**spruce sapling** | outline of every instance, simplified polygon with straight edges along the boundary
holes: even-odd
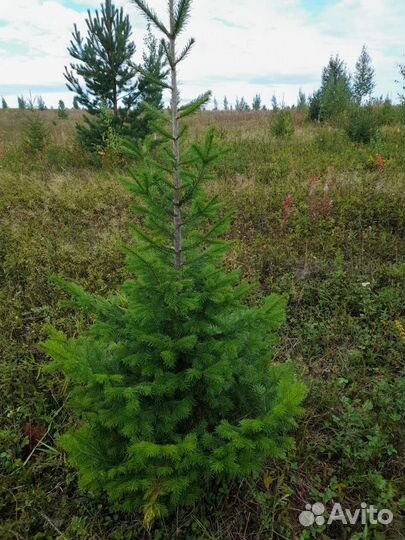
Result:
[[[220,153],[214,142],[213,131],[208,132],[203,143],[188,145],[183,121],[207,103],[210,94],[205,94],[188,104],[181,106],[177,77],[177,65],[186,58],[195,41],[191,39],[178,52],[177,41],[190,16],[191,0],[169,0],[169,22],[167,26],[143,0],[133,0],[149,21],[164,34],[163,44],[170,70],[171,114],[149,107],[163,144],[152,152],[148,143],[140,150],[131,150],[144,164],[135,166],[127,185],[136,196],[135,211],[143,217],[142,227],[134,227],[135,246],[127,249],[127,270],[137,278],[128,280],[117,295],[108,299],[92,296],[73,284],[64,284],[77,304],[94,315],[97,320],[88,331],[73,340],[56,331],[44,347],[53,358],[53,367],[64,371],[71,384],[71,405],[78,416],[79,426],[63,436],[61,441],[79,472],[81,487],[96,492],[105,491],[120,509],[143,511],[145,526],[181,507],[195,504],[214,481],[226,481],[259,475],[266,460],[283,457],[292,444],[290,433],[301,410],[305,387],[297,381],[291,364],[274,364],[271,357],[277,330],[284,319],[284,299],[277,296],[268,297],[259,307],[249,307],[246,302],[251,288],[240,281],[238,273],[225,270],[223,259],[229,245],[219,239],[227,229],[230,220],[216,196],[208,196],[202,186],[212,178],[212,166]]]

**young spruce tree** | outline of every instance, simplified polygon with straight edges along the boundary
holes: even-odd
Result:
[[[322,74],[321,97],[321,120],[328,120],[335,119],[352,105],[353,95],[351,84],[351,76],[347,69],[345,62],[338,55],[331,56],[327,65],[324,69]]]
[[[371,98],[370,97],[375,87],[375,71],[372,65],[371,58],[367,50],[366,45],[363,45],[361,53],[356,63],[356,68],[353,80],[353,87],[354,95],[358,104],[361,105],[365,97]]]
[[[262,107],[262,100],[260,94],[256,94],[253,99],[252,106],[252,110],[256,111],[260,111]]]
[[[138,82],[138,86],[139,102],[135,108],[128,113],[128,125],[122,134],[135,139],[144,137],[152,132],[153,116],[143,104],[149,105],[156,109],[163,109],[163,87],[161,82],[167,78],[168,72],[164,56],[165,55],[163,46],[153,34],[148,25],[148,32],[144,40],[144,50],[142,56],[142,65],[138,66],[139,75]]]
[[[18,107],[19,110],[25,110],[27,107],[27,103],[23,95],[17,97]]]
[[[43,111],[47,110],[47,107],[44,100],[42,96],[38,96],[37,101],[37,108],[39,111]]]
[[[401,94],[400,92],[398,95],[398,96],[402,104],[405,105],[405,64],[401,64],[403,65],[399,65],[399,70],[402,80],[403,81],[397,81],[401,84],[402,88]]]
[[[219,240],[230,222],[216,196],[208,196],[202,185],[213,178],[210,169],[219,153],[214,143],[212,130],[208,132],[203,143],[187,146],[183,121],[209,100],[209,93],[181,107],[177,78],[177,66],[189,53],[194,43],[192,38],[178,51],[178,39],[190,16],[191,0],[169,0],[169,21],[167,25],[143,0],[133,0],[149,21],[162,32],[164,48],[170,70],[171,114],[154,109],[157,130],[165,141],[157,155],[146,147],[142,150],[143,168],[136,167],[128,184],[138,200],[135,209],[143,218],[143,227],[134,228],[136,244],[128,249],[127,268],[136,278],[127,281],[118,295],[109,299],[94,297],[72,284],[65,284],[78,304],[96,317],[94,325],[78,338],[70,339],[57,332],[44,346],[53,359],[53,367],[64,370],[71,384],[71,404],[80,419],[80,426],[62,437],[62,443],[79,472],[81,487],[95,492],[106,491],[113,502],[122,509],[143,511],[146,525],[183,505],[193,505],[214,480],[239,479],[259,474],[266,459],[283,457],[292,442],[289,433],[294,426],[305,391],[289,364],[275,365],[270,359],[277,329],[284,319],[284,300],[276,296],[269,297],[258,307],[250,307],[245,303],[250,287],[240,283],[237,274],[224,270],[223,257],[228,245]]]
[[[59,100],[58,105],[58,117],[61,119],[67,119],[68,117],[68,113],[65,104],[63,100]]]

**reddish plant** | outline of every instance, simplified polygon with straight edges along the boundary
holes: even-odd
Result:
[[[318,217],[318,207],[317,192],[316,194],[317,189],[317,185],[320,179],[320,176],[311,176],[309,179],[309,190],[310,206],[309,204],[310,210],[310,216],[312,221],[316,221]]]
[[[325,218],[329,218],[330,217],[332,212],[333,202],[330,196],[328,191],[325,191],[324,195],[323,195],[321,207],[322,207],[322,213]]]
[[[25,426],[24,431],[25,436],[28,437],[29,443],[29,451],[31,452],[41,440],[45,435],[47,430],[45,426],[33,424],[32,422],[28,422]]]
[[[385,169],[386,162],[384,158],[381,154],[377,154],[375,158],[375,162],[376,166],[379,171],[379,172],[383,173]]]
[[[292,212],[294,205],[294,201],[293,197],[290,193],[286,198],[283,203],[283,227],[284,229],[288,227],[290,216]]]

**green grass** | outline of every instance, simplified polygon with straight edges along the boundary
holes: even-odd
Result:
[[[33,160],[21,149],[28,113],[6,111],[0,114],[0,134],[8,132],[11,112],[15,123],[10,137],[1,136],[0,187],[0,497],[0,538],[10,539],[206,539],[404,539],[405,519],[405,345],[401,340],[394,321],[405,320],[405,130],[395,125],[382,128],[368,145],[351,143],[342,129],[307,125],[296,114],[294,134],[286,138],[272,136],[272,114],[204,113],[190,126],[190,137],[198,137],[208,125],[215,125],[222,145],[231,149],[218,168],[218,180],[210,189],[219,193],[235,214],[229,237],[236,241],[228,260],[229,267],[239,267],[249,280],[260,283],[259,295],[278,291],[289,295],[288,320],[278,347],[277,361],[293,358],[310,388],[305,417],[296,433],[296,449],[285,463],[270,463],[260,478],[249,483],[214,487],[196,508],[184,510],[149,533],[142,529],[139,517],[110,512],[107,502],[78,492],[76,477],[57,445],[57,438],[73,420],[63,406],[69,389],[62,377],[43,373],[47,360],[37,349],[49,323],[73,335],[90,322],[65,303],[66,298],[50,278],[55,273],[77,282],[93,292],[106,295],[125,279],[121,246],[130,240],[130,195],[120,186],[119,171],[90,167],[91,159],[79,152],[74,141],[74,119],[61,120],[50,110],[43,117],[50,136],[44,149]],[[393,510],[395,518],[391,528],[337,527],[304,531],[297,520],[306,503],[338,501],[347,508],[356,509],[362,501]]]

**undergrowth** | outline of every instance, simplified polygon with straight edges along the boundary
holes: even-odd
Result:
[[[294,358],[311,391],[306,403],[307,414],[295,435],[296,447],[283,466],[268,463],[258,482],[225,485],[206,494],[196,506],[178,513],[174,520],[158,523],[150,533],[142,528],[139,516],[111,512],[105,500],[80,494],[76,477],[58,446],[57,438],[72,422],[65,410],[66,382],[58,375],[43,374],[43,366],[49,361],[37,349],[49,323],[74,336],[91,322],[71,308],[64,307],[65,297],[49,278],[53,274],[62,275],[94,293],[113,293],[125,278],[121,245],[128,241],[129,208],[132,202],[117,177],[119,173],[96,167],[75,153],[75,140],[50,137],[33,162],[22,152],[23,126],[18,140],[2,145],[0,177],[0,401],[0,491],[0,538],[39,539],[239,539],[395,539],[404,538],[405,480],[405,344],[400,330],[405,323],[405,130],[398,125],[380,127],[369,143],[351,142],[343,129],[297,123],[290,137],[274,137],[267,115],[254,122],[251,116],[203,114],[190,128],[190,136],[194,138],[207,123],[215,124],[221,144],[231,150],[218,168],[220,180],[213,188],[235,213],[229,237],[236,242],[227,262],[230,268],[240,267],[246,279],[260,284],[259,296],[275,292],[289,295],[288,318],[275,358],[279,361]],[[363,502],[390,509],[395,515],[391,528],[322,527],[304,531],[297,518],[307,503],[318,501],[330,505],[334,500],[351,509]],[[58,127],[69,130],[70,116]],[[52,134],[52,124],[48,121],[45,128]]]

